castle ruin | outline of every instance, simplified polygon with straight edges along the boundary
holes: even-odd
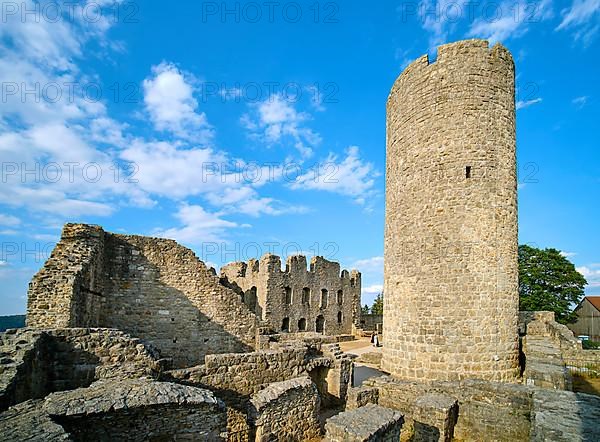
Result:
[[[509,52],[499,44],[490,49],[486,41],[472,40],[441,46],[435,63],[423,56],[408,67],[397,80],[388,99],[388,124],[383,351],[351,355],[343,351],[344,340],[361,337],[360,304],[361,274],[316,256],[308,267],[305,256],[291,256],[282,271],[280,258],[273,255],[223,266],[220,277],[186,248],[171,240],[109,233],[98,226],[68,223],[49,259],[31,281],[28,294],[27,327],[0,333],[0,433],[6,441],[220,440],[235,441],[413,441],[588,442],[600,440],[600,397],[574,391],[568,364],[581,358],[598,365],[600,352],[585,350],[565,325],[556,323],[553,312],[517,312],[517,247],[514,112],[514,66]],[[358,382],[354,375],[360,361],[387,372]]]
[[[308,271],[306,257],[302,256],[288,256],[285,268],[282,272],[280,258],[268,253],[259,260],[252,259],[248,263],[237,262],[226,265],[221,270],[221,276],[238,287],[241,295],[251,311],[255,312],[259,319],[278,332],[314,332],[329,335],[348,335],[352,333],[352,327],[359,322],[361,287],[361,274],[357,271],[340,270],[339,263],[329,261],[321,257],[313,257]]]
[[[470,40],[439,46],[436,62],[430,62],[428,56],[421,57],[408,66],[393,85],[387,103],[386,217],[384,250],[384,314],[383,329],[385,344],[382,366],[384,370],[404,379],[425,380],[456,380],[472,378],[511,382],[518,374],[518,346],[517,323],[518,309],[517,224],[515,132],[514,65],[510,52],[499,44],[490,49],[486,41]]]

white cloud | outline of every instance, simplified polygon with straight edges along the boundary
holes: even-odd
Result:
[[[202,207],[198,205],[194,205],[182,204],[175,216],[181,223],[181,227],[162,230],[156,230],[154,233],[158,236],[177,240],[179,242],[192,245],[199,245],[206,242],[215,242],[220,243],[226,240],[226,230],[233,228],[242,227],[239,224],[223,219],[221,213],[212,213],[208,212]]]
[[[310,85],[305,88],[310,95],[310,100],[311,106],[315,111],[322,112],[326,110],[326,108],[323,104],[323,96],[319,88],[315,85]]]
[[[516,108],[517,110],[526,108],[535,104],[542,102],[542,98],[535,98],[537,99],[526,100],[524,101],[520,100],[516,102]]]
[[[363,297],[362,302],[360,303],[365,304],[365,300],[364,298],[372,299],[373,298],[377,295],[383,291],[383,285],[379,284],[375,284],[365,287],[363,287],[361,292]],[[366,303],[370,305],[371,304],[370,302],[366,302]]]
[[[511,38],[517,38],[522,36],[527,33],[531,24],[538,23],[552,17],[553,15],[551,0],[542,0],[538,3],[534,4],[527,0],[521,0],[516,2],[509,0],[496,5],[496,15],[490,15],[489,9],[487,11],[488,17],[479,18],[472,23],[466,36],[481,38],[488,40],[493,44],[506,41]]]
[[[0,260],[0,267],[3,267],[8,265],[7,261],[4,260]]]
[[[182,143],[158,141],[154,142],[148,142],[142,139],[136,139],[131,142],[130,146],[121,152],[120,157],[125,160],[136,164],[138,171],[135,176],[138,181],[140,188],[149,193],[176,199],[180,199],[197,194],[217,191],[223,187],[220,176],[212,172],[212,168],[219,165],[226,160],[225,156],[209,148],[187,148]]]
[[[429,33],[429,49],[432,51],[441,44],[447,42],[448,34],[455,26],[457,18],[450,15],[454,12],[451,8],[458,7],[462,12],[463,2],[457,2],[453,0],[425,0],[420,3],[418,9],[422,28]],[[400,7],[406,7],[404,4]]]
[[[556,30],[573,30],[575,39],[577,41],[581,40],[585,47],[589,45],[598,32],[600,28],[597,18],[600,14],[600,0],[574,0],[571,6],[562,10],[562,22],[557,26]]]
[[[527,33],[531,25],[551,18],[553,14],[551,0],[542,0],[533,4],[527,0],[509,0],[499,3],[478,3],[467,0],[425,0],[420,2],[417,9],[421,22],[421,26],[429,35],[429,49],[432,53],[438,45],[448,42],[450,34],[460,27],[461,22],[471,21],[466,36],[489,40],[491,44],[522,36]],[[400,7],[406,20],[407,13],[412,13],[412,7],[404,5]],[[478,17],[475,21],[472,17]]]
[[[572,104],[576,106],[579,109],[583,108],[586,104],[589,97],[587,96],[581,96],[577,97],[572,100]]]
[[[239,87],[235,87],[229,88],[223,87],[219,90],[219,94],[223,100],[228,101],[234,101],[239,102],[242,97],[243,97],[244,93],[243,89]]]
[[[375,256],[369,258],[357,260],[352,264],[351,268],[356,269],[361,272],[363,285],[361,293],[362,293],[361,303],[362,305],[366,304],[371,305],[376,296],[383,291],[383,284],[382,286],[384,269],[383,270],[384,260],[383,256]]]
[[[284,143],[288,138],[303,157],[310,157],[313,153],[313,148],[319,145],[322,141],[321,136],[316,132],[304,125],[311,118],[310,114],[297,111],[293,104],[288,101],[280,94],[273,94],[263,102],[251,105],[253,112],[244,114],[240,120],[243,127],[249,132],[251,137],[265,143],[270,146]]]
[[[361,159],[359,155],[359,148],[355,146],[351,146],[346,150],[344,158],[340,160],[336,154],[330,154],[326,160],[319,164],[319,174],[312,170],[298,177],[290,185],[292,189],[313,190],[322,190],[352,197],[355,202],[362,205],[366,203],[367,199],[372,198],[375,194],[375,179],[379,174],[372,164]]]
[[[20,224],[21,220],[15,216],[0,214],[0,225],[5,226],[16,226]]]
[[[384,260],[383,256],[377,256],[369,258],[358,260],[353,263],[352,267],[362,272],[377,272],[383,275],[383,270]]]
[[[560,253],[563,257],[567,258],[571,258],[577,255],[578,254],[574,252],[570,252],[562,251]]]
[[[588,283],[588,288],[600,288],[600,268],[598,268],[592,264],[592,265],[577,267],[576,270],[583,275],[586,279]]]
[[[176,136],[183,139],[201,143],[207,143],[212,139],[213,131],[207,120],[206,114],[198,111],[198,101],[193,97],[194,90],[193,85],[194,79],[184,73],[172,63],[163,62],[160,64],[152,67],[152,76],[143,80],[144,98],[145,107],[156,129],[160,131],[170,131]]]

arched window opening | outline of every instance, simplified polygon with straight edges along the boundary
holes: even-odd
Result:
[[[324,315],[320,315],[316,318],[315,327],[315,331],[318,333],[322,333],[324,332],[324,328],[325,320],[323,316]]]
[[[306,320],[305,318],[301,318],[298,322],[298,331],[306,331]]]
[[[328,292],[326,289],[322,289],[321,292],[321,303],[320,307],[323,309],[327,307],[328,303]]]
[[[257,299],[257,289],[254,285],[251,289],[247,290],[244,294],[243,301],[248,307],[251,311],[256,313]]]
[[[337,320],[338,324],[341,324],[343,321],[343,315],[341,311],[339,312],[338,312],[337,316]]]
[[[343,303],[343,292],[340,288],[337,293],[337,301],[338,305],[342,305]]]
[[[288,317],[284,317],[282,321],[281,331],[286,333],[289,332],[289,325],[290,321]]]
[[[285,305],[291,305],[292,303],[292,291],[291,287],[287,286],[286,285],[285,290],[284,301]]]
[[[307,305],[311,304],[310,303],[310,290],[308,287],[304,287],[302,291],[302,304]]]

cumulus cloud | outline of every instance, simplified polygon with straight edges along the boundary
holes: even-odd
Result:
[[[360,158],[358,147],[352,146],[346,149],[343,159],[332,153],[318,166],[319,172],[309,171],[299,176],[290,185],[292,189],[313,190],[320,190],[339,194],[350,197],[357,203],[363,205],[375,195],[375,178],[380,175],[372,164]]]
[[[176,66],[172,63],[163,62],[160,64],[152,67],[152,75],[143,81],[144,99],[145,107],[156,129],[160,131],[168,131],[183,139],[201,143],[207,143],[212,139],[213,131],[207,120],[206,113],[198,111],[198,101],[194,98],[193,77],[185,74]]]
[[[588,288],[600,288],[600,266],[597,264],[589,264],[591,265],[577,267],[576,270],[583,275],[586,279],[588,283]]]
[[[262,102],[251,105],[251,112],[243,115],[240,120],[241,124],[248,132],[251,138],[256,139],[270,146],[281,144],[289,140],[304,158],[312,156],[314,147],[319,145],[322,141],[321,136],[305,125],[311,119],[311,115],[305,112],[298,112],[293,103],[286,99],[280,94],[273,94]]]
[[[158,236],[166,238],[174,239],[182,243],[192,245],[200,245],[207,242],[216,242],[221,243],[227,239],[226,230],[241,227],[239,224],[222,218],[222,213],[216,212],[212,213],[198,205],[181,204],[175,217],[179,220],[181,227],[158,230],[154,232]]]

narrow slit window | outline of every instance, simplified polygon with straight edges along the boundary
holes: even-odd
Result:
[[[465,172],[466,176],[467,179],[471,178],[471,166],[466,166]]]

